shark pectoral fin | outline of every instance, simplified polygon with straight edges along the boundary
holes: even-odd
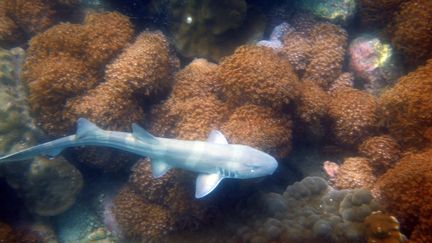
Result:
[[[207,195],[217,187],[217,186],[224,177],[219,174],[199,174],[196,180],[196,190],[195,197],[197,198],[201,198]]]
[[[77,139],[85,137],[86,135],[93,134],[98,131],[103,130],[96,126],[95,124],[84,118],[79,118],[77,121],[77,128],[76,137]]]
[[[153,177],[158,178],[164,175],[171,167],[166,163],[162,161],[158,160],[153,160],[155,161],[151,161],[152,171],[152,173]]]
[[[228,142],[225,137],[220,131],[216,130],[212,130],[210,133],[208,138],[207,141],[208,142],[220,144],[228,144]]]
[[[134,123],[133,122],[132,127],[133,135],[138,139],[154,144],[158,142],[157,138],[152,135],[144,129],[139,126],[138,124]]]

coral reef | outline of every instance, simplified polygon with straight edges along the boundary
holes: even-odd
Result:
[[[385,87],[392,84],[397,78],[401,76],[402,68],[394,54],[392,47],[388,44],[384,43],[379,39],[371,35],[363,35],[351,41],[348,51],[349,55],[349,65],[354,74],[362,80],[365,91],[366,90],[370,93],[376,95]]]
[[[252,104],[271,107],[277,109],[281,109],[285,107],[298,95],[297,78],[290,65],[286,59],[280,57],[269,48],[261,46],[244,45],[238,48],[233,55],[227,57],[222,60],[218,68],[217,77],[221,85],[222,92],[227,101],[230,105],[235,107],[244,104]]]
[[[432,127],[432,109],[431,105],[432,95],[431,77],[432,73],[432,59],[427,62],[425,66],[421,66],[414,71],[400,78],[394,86],[383,93],[380,98],[380,102],[383,110],[383,120],[390,133],[390,135],[398,141],[402,147],[423,147],[427,139],[427,129]]]
[[[200,1],[192,0],[184,1],[174,0],[167,3],[163,1],[153,1],[156,6],[163,11],[167,12],[168,16],[169,28],[174,38],[174,43],[178,50],[186,57],[202,57],[214,61],[226,55],[231,54],[236,47],[245,43],[261,39],[265,26],[265,19],[260,10],[252,6],[248,6],[248,2],[244,0],[228,1],[218,1],[212,0]]]
[[[368,159],[373,169],[375,174],[381,174],[386,171],[393,166],[396,161],[399,160],[401,152],[400,148],[397,142],[390,136],[386,135],[378,136],[371,137],[365,140],[359,145],[358,150],[360,154]]]
[[[399,223],[396,218],[388,214],[384,213],[380,211],[376,211],[371,214],[364,220],[367,242],[385,243],[388,242],[405,242],[406,238],[400,231]]]
[[[340,88],[332,92],[329,107],[329,115],[333,123],[333,127],[332,131],[337,142],[343,145],[354,145],[360,143],[365,138],[373,134],[377,127],[378,117],[377,115],[378,103],[374,97],[369,94],[362,91],[351,88]]]
[[[351,157],[345,159],[338,169],[336,175],[332,180],[335,187],[339,189],[350,189],[361,188],[371,190],[374,188],[377,178],[373,170],[368,159],[361,157]]]
[[[328,90],[330,93],[340,88],[344,88],[342,87],[349,88],[353,88],[354,84],[354,76],[352,73],[346,72],[347,73],[342,73],[332,84]]]
[[[270,241],[277,242],[337,242],[360,241],[365,240],[364,235],[365,228],[363,223],[364,219],[374,211],[380,208],[369,192],[364,190],[343,190],[339,191],[329,187],[324,179],[317,177],[308,177],[288,187],[282,195],[274,193],[265,194],[260,196],[255,200],[255,204],[250,205],[245,210],[246,215],[251,215],[247,219],[247,223],[242,227],[237,228],[237,240],[245,242],[266,242]],[[262,214],[257,214],[257,212],[265,212]]]
[[[283,48],[282,52],[289,61],[295,71],[302,74],[306,68],[311,56],[312,44],[310,40],[304,35],[298,32],[292,32],[283,36]]]
[[[305,70],[302,80],[307,80],[314,81],[324,89],[327,90],[335,79],[341,74],[345,51],[347,44],[347,34],[345,30],[338,26],[328,23],[318,23],[311,28],[309,35],[313,44],[310,53],[311,58]]]
[[[35,0],[30,2],[23,0],[3,0],[0,4],[0,46],[12,45],[16,45],[36,34],[45,30],[59,21],[62,20],[71,15],[73,8],[77,6],[78,1],[74,0],[69,1],[55,0]]]
[[[168,210],[157,204],[148,203],[131,189],[125,186],[118,194],[115,199],[113,210],[121,230],[125,237],[132,239],[150,240],[162,236],[170,231],[174,225],[174,220]]]
[[[432,235],[429,233],[432,226],[432,210],[431,206],[432,198],[431,190],[432,182],[432,150],[428,149],[423,152],[408,154],[402,157],[393,168],[389,169],[377,182],[377,186],[380,191],[383,206],[400,220],[402,230],[412,242],[428,242],[432,241]]]
[[[230,143],[245,144],[259,149],[279,158],[282,158],[287,156],[291,149],[291,121],[288,115],[278,114],[271,109],[254,105],[243,105],[234,110],[226,122],[222,125],[221,130]]]
[[[330,102],[330,96],[315,83],[311,81],[305,80],[300,87],[300,94],[296,105],[296,112],[301,121],[306,123],[310,125],[319,125],[320,120],[327,115],[329,102]]]
[[[415,67],[420,64],[424,64],[427,59],[432,57],[432,26],[429,24],[432,20],[432,2],[428,0],[409,0],[411,1],[406,1],[400,5],[400,9],[395,16],[391,25],[388,30],[391,42],[395,48],[397,50],[402,53],[404,62],[409,65]]]
[[[83,25],[61,24],[53,27],[31,39],[23,70],[23,77],[29,85],[29,100],[32,110],[36,115],[36,119],[40,124],[41,128],[50,136],[60,136],[71,131],[76,121],[64,118],[64,107],[68,99],[84,93],[90,89],[95,87],[100,80],[97,74],[99,66],[105,63],[129,41],[133,33],[132,26],[126,17],[117,13],[112,13],[101,13],[89,14],[86,18]],[[109,23],[118,28],[105,28],[105,23]],[[58,105],[52,107],[53,103]]]

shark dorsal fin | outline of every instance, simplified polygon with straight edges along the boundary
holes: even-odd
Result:
[[[77,139],[82,138],[90,134],[94,134],[96,131],[100,131],[101,129],[93,123],[88,120],[84,118],[79,118],[77,121],[77,126],[76,137]]]
[[[155,137],[144,129],[139,126],[138,124],[134,123],[132,125],[133,136],[138,139],[141,140],[154,144],[155,143],[157,143],[157,138]]]
[[[171,168],[168,164],[163,161],[159,160],[153,160],[151,161],[152,173],[153,177],[158,178],[163,176]]]
[[[208,138],[207,141],[208,142],[220,144],[228,144],[228,142],[225,137],[220,131],[216,130],[212,130],[210,133]]]
[[[195,197],[197,198],[201,198],[207,195],[215,189],[220,182],[224,177],[218,173],[214,173],[214,174],[199,174],[196,180],[196,188]]]

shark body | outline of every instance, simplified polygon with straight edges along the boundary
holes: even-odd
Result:
[[[84,146],[101,146],[119,149],[150,158],[153,176],[157,178],[163,176],[170,168],[179,168],[195,172],[199,174],[196,181],[196,190],[195,197],[200,198],[205,196],[215,189],[222,179],[227,178],[244,179],[260,177],[273,174],[279,164],[271,155],[245,145],[235,144],[229,144],[220,131],[213,130],[207,141],[190,141],[155,137],[136,124],[132,124],[132,133],[109,131],[103,130],[83,117],[77,120],[77,131],[75,135],[68,136],[32,147],[0,158],[0,163],[30,159],[39,155],[54,157],[60,154],[62,150],[69,147]]]

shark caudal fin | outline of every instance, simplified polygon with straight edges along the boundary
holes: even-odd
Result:
[[[103,130],[93,123],[88,120],[84,118],[79,118],[77,121],[77,126],[76,137],[77,139],[82,138],[95,133],[99,131],[103,131]]]
[[[216,174],[199,174],[196,180],[196,188],[195,197],[197,198],[201,198],[207,195],[214,190],[224,177],[218,173]]]

